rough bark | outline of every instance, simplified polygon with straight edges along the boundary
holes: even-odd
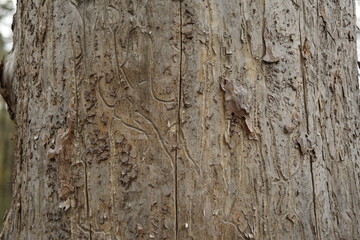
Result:
[[[3,232],[3,239],[341,239],[360,239],[359,156],[359,88],[356,76],[355,23],[354,4],[351,0],[329,1],[204,0],[162,1],[133,0],[123,1],[55,1],[19,0],[15,23],[15,45],[18,49],[16,83],[17,104],[16,109],[17,140],[16,165],[14,176],[14,201]]]

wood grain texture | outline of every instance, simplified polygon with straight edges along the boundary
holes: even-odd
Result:
[[[147,239],[174,239],[176,231],[175,176],[175,160],[178,89],[180,54],[180,3],[169,1],[98,1],[19,1],[16,17],[16,43],[22,51],[18,57],[19,65],[25,67],[19,70],[20,82],[19,110],[17,114],[18,138],[18,159],[15,182],[15,199],[12,213],[8,220],[9,232],[3,234],[5,239]]]
[[[199,0],[168,1],[128,0],[87,1],[81,0],[58,1],[24,0],[19,2],[15,20],[15,45],[18,49],[15,92],[18,100],[16,108],[17,146],[14,179],[14,200],[1,236],[5,239],[354,239],[360,238],[359,165],[359,133],[360,103],[356,68],[354,3],[350,0],[331,1]]]
[[[353,35],[354,21],[354,10],[352,1],[331,2],[327,1],[223,1],[182,1],[182,39],[183,43],[181,128],[182,150],[179,159],[179,239],[351,239],[359,236],[358,218],[359,214],[357,166],[359,158],[358,119],[359,114],[358,85],[355,72],[355,44]],[[234,87],[226,87],[229,82]]]

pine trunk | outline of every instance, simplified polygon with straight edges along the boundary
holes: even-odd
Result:
[[[359,96],[356,62],[354,1],[350,0],[331,1],[235,0],[198,0],[168,1],[128,0],[91,1],[77,0],[63,1],[21,0],[15,16],[15,46],[17,50],[16,89],[16,121],[17,131],[13,205],[7,217],[2,237],[8,239],[360,239]]]

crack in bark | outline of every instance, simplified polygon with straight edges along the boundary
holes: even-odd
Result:
[[[85,191],[86,207],[87,219],[89,222],[89,239],[91,240],[92,238],[92,228],[90,218],[90,211],[89,204],[90,206],[89,199],[89,191],[87,165],[86,159],[84,162],[83,160],[84,168],[85,187]],[[83,37],[83,42],[84,46],[83,46],[84,66],[84,72],[88,74],[87,65],[87,50],[86,45],[87,47],[86,34],[86,4],[83,4],[82,9],[82,15],[83,33],[82,31]],[[81,84],[83,79],[83,77],[78,84],[78,88]]]
[[[178,127],[176,137],[176,142],[175,157],[174,166],[175,184],[174,182],[175,188],[175,240],[179,239],[178,238],[178,184],[178,174],[177,161],[179,154],[179,147],[181,135],[181,112],[182,90],[182,70],[183,58],[182,60],[183,54],[183,36],[182,29],[183,19],[182,12],[183,14],[182,4],[182,0],[180,0],[179,3],[179,18],[180,24],[179,22],[180,46],[180,51],[179,72],[179,85],[178,106]]]
[[[84,176],[85,180],[84,185],[85,183],[85,190],[84,188],[85,193],[86,209],[87,217],[88,219],[86,220],[89,220],[89,213],[90,215],[89,206],[89,191],[88,187],[89,189],[87,178],[88,177],[87,172],[87,165],[86,161],[83,161],[84,167]],[[91,231],[92,233],[91,227],[91,223],[89,223],[89,234],[90,238],[89,238],[90,240],[92,239],[91,236]]]
[[[306,37],[303,44],[302,43],[302,37],[301,20],[305,20],[305,5],[303,2],[302,7],[302,11],[300,11],[299,18],[299,25],[300,43],[299,47],[300,55],[300,68],[302,80],[303,90],[303,97],[305,112],[306,128],[308,136],[310,133],[309,117],[308,100],[308,81],[306,78],[306,67],[305,60],[306,56],[304,56],[303,52],[306,42]],[[309,155],[310,163],[311,182],[312,186],[313,204],[313,209],[315,221],[315,236],[317,239],[318,231],[317,220],[316,201],[315,180],[313,164],[313,158],[312,154]],[[300,13],[301,14],[302,13],[303,14],[303,18],[301,19]],[[318,5],[317,7],[317,12],[318,10]]]

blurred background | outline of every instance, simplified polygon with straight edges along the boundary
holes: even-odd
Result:
[[[13,142],[14,130],[14,125],[10,119],[6,109],[6,105],[4,101],[0,95],[0,229],[1,231],[4,215],[6,211],[10,206],[11,199],[12,195],[11,190],[11,177],[13,158],[14,146]],[[12,44],[12,34],[11,30],[12,16],[14,12],[15,6],[15,1],[11,0],[0,0],[0,61],[4,57],[7,52],[11,50]]]
[[[357,18],[356,23],[356,32],[357,46],[357,50],[358,68],[358,74],[359,84],[360,82],[360,63],[359,65],[360,57],[360,0],[355,0],[356,6],[356,14]]]

